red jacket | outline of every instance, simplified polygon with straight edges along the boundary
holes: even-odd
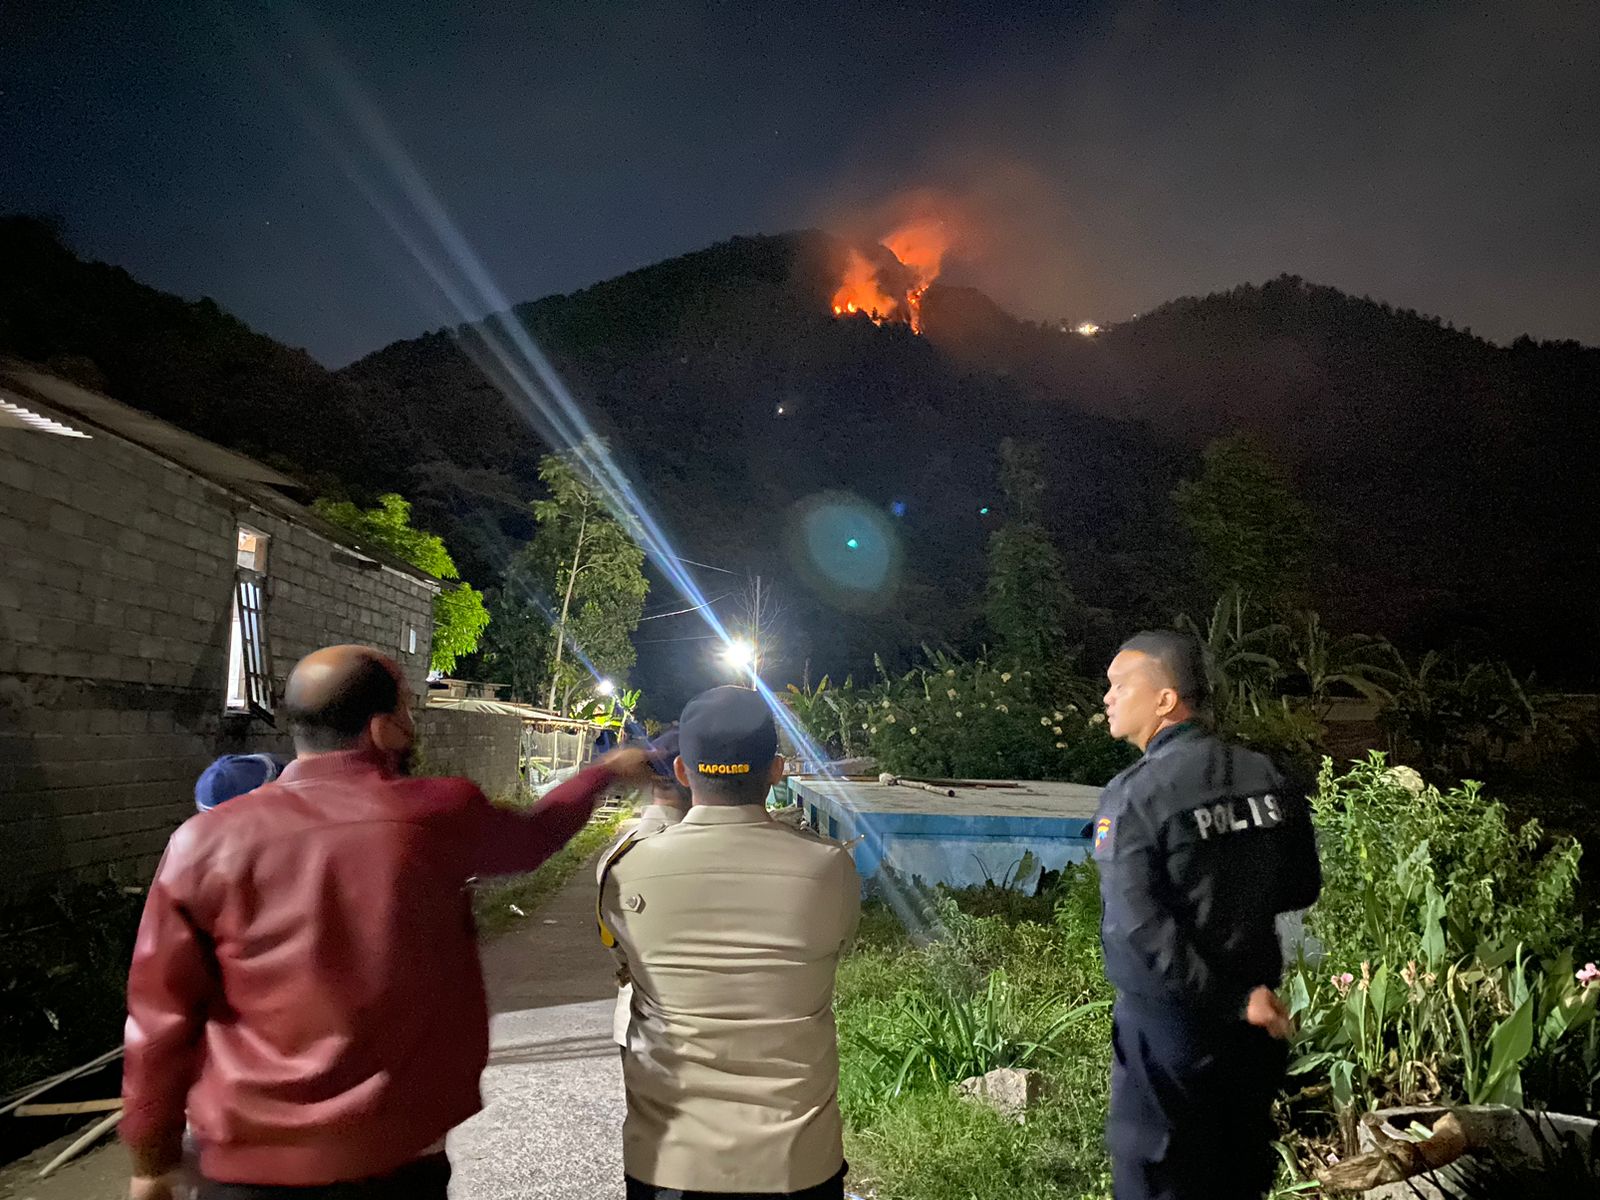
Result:
[[[272,1185],[317,1185],[386,1173],[417,1157],[481,1107],[477,1084],[488,1055],[487,1007],[466,880],[472,876],[532,871],[583,827],[612,772],[592,767],[554,790],[527,814],[494,808],[470,780],[396,777],[375,757],[348,752],[295,761],[275,782],[184,823],[171,838],[147,898],[129,975],[121,1137],[158,1162],[175,1158],[187,1115],[201,1144],[201,1173],[216,1181]]]

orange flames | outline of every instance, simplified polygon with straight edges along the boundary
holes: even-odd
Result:
[[[906,302],[910,324],[914,332],[922,333],[921,301],[928,287],[940,274],[943,258],[950,247],[948,232],[943,221],[924,219],[901,227],[883,239],[883,245],[912,272],[915,281],[907,293]]]
[[[884,292],[877,269],[858,251],[851,249],[843,279],[833,298],[833,310],[836,315],[865,313],[878,323],[891,319],[905,320],[915,333],[922,333],[921,302],[927,288],[940,274],[943,258],[950,248],[950,236],[945,222],[926,217],[902,225],[883,238],[881,242],[908,272],[912,281],[902,297],[891,297]]]
[[[898,302],[884,293],[879,286],[876,268],[858,251],[852,248],[849,253],[845,274],[833,299],[833,310],[836,315],[867,314],[877,323],[890,317],[898,306]]]

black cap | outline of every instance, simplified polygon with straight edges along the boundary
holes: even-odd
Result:
[[[680,732],[679,725],[675,723],[662,731],[648,743],[646,749],[652,769],[666,780],[675,783],[673,772],[673,764],[679,753]]]
[[[1158,661],[1163,667],[1180,697],[1193,708],[1200,708],[1210,700],[1210,687],[1203,650],[1197,639],[1190,635],[1173,631],[1143,631],[1127,640],[1119,649],[1144,654]]]
[[[773,717],[761,695],[752,689],[729,685],[712,689],[694,698],[683,710],[679,724],[679,754],[688,770],[709,778],[738,779],[764,773],[778,752],[777,732]]]

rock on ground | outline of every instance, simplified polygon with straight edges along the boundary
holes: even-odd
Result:
[[[987,1105],[1003,1115],[1022,1121],[1027,1111],[1035,1105],[1043,1093],[1044,1079],[1036,1070],[1016,1068],[998,1068],[981,1076],[970,1077],[958,1084],[958,1091],[962,1096]]]

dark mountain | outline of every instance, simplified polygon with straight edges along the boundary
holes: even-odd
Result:
[[[997,443],[1009,433],[1042,437],[1058,450],[1064,535],[1092,545],[1148,516],[1146,509],[1120,501],[1102,471],[1118,462],[1146,496],[1163,500],[1175,459],[1167,449],[1135,426],[1059,405],[1041,406],[1013,382],[991,372],[959,370],[932,342],[901,327],[833,317],[827,305],[846,249],[824,234],[740,239],[568,295],[518,307],[514,315],[545,351],[640,489],[639,506],[654,515],[686,558],[764,577],[785,603],[783,660],[772,665],[791,674],[871,670],[871,653],[974,637],[986,538],[1001,516],[995,485]],[[340,372],[373,405],[386,401],[420,457],[416,492],[421,510],[437,523],[474,522],[456,541],[481,578],[490,576],[527,526],[501,499],[533,491],[537,461],[552,439],[532,405],[510,404],[479,367],[485,340],[470,330],[464,337],[441,333],[391,346]],[[901,587],[877,593],[878,607],[855,605],[848,621],[801,582],[788,535],[797,503],[841,490],[858,497],[863,531],[874,519],[890,526],[901,550]],[[704,644],[688,643],[650,674],[703,678]],[[690,619],[667,628],[641,627],[641,666],[662,662],[655,638],[703,633]],[[743,580],[701,571],[708,595],[743,587]]]
[[[1324,536],[1321,603],[1342,624],[1446,643],[1465,637],[1566,674],[1576,653],[1592,672],[1600,659],[1590,611],[1600,560],[1587,528],[1600,510],[1600,476],[1592,462],[1600,437],[1600,350],[1569,343],[1536,344],[1525,338],[1504,349],[1430,318],[1285,276],[1262,285],[1173,302],[1090,340],[1008,320],[981,297],[927,307],[928,338],[962,363],[1010,373],[1033,395],[1094,412],[1137,420],[1190,447],[1239,429],[1266,441],[1317,509]]]
[[[139,283],[121,268],[77,258],[48,223],[28,217],[0,217],[0,351],[43,364],[57,373],[304,478],[321,489],[383,484],[392,463],[362,436],[362,419],[346,386],[303,351],[289,348],[252,330],[208,298],[190,302]]]
[[[1208,437],[1245,428],[1274,448],[1315,508],[1325,537],[1316,599],[1333,624],[1446,643],[1466,637],[1570,679],[1592,678],[1600,664],[1588,611],[1596,583],[1594,446],[1600,351],[1567,344],[1492,346],[1463,331],[1292,278],[1171,304],[1091,339],[1015,319],[976,291],[934,286],[923,303],[926,336],[829,311],[846,246],[823,233],[735,240],[508,314],[543,348],[583,412],[639,486],[632,506],[653,514],[683,556],[736,573],[696,572],[708,595],[736,589],[754,572],[786,602],[777,676],[870,670],[872,650],[906,653],[920,641],[975,642],[986,536],[1002,515],[995,484],[996,446],[1006,434],[1038,439],[1046,448],[1054,525],[1082,600],[1107,612],[1085,630],[1095,643],[1200,602],[1170,507],[1169,492]],[[112,393],[213,438],[359,494],[396,486],[416,500],[419,520],[447,536],[468,579],[492,587],[509,551],[527,536],[538,458],[556,440],[534,401],[495,356],[494,323],[401,341],[335,374],[253,332],[214,306],[155,293],[110,266],[80,262],[35,222],[0,224],[0,258],[23,267],[0,278],[0,348],[96,379]],[[901,548],[898,586],[842,616],[837,592],[816,589],[789,536],[797,504],[839,490],[859,497],[862,529],[886,525]],[[640,681],[667,701],[709,680],[699,623],[678,617],[640,626]],[[659,580],[648,612],[680,607]]]

